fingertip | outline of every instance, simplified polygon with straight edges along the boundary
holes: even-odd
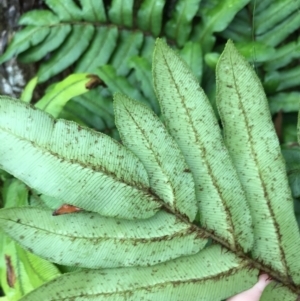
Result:
[[[258,279],[258,282],[251,288],[226,300],[229,301],[259,301],[260,297],[261,297],[262,293],[265,288],[272,280],[267,274],[261,274]]]

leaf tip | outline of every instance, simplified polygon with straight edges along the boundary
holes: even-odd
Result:
[[[160,38],[157,38],[155,44],[153,55],[153,60],[155,60],[155,59],[159,53],[161,53],[159,54],[166,52],[169,47],[164,39]]]
[[[85,87],[88,91],[89,90],[93,89],[99,86],[100,85],[105,86],[103,87],[107,87],[106,85],[97,75],[93,74],[89,74],[85,77],[90,80],[86,83],[85,82]]]

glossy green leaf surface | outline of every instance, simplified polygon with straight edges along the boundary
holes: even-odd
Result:
[[[37,45],[39,43],[49,34],[50,30],[49,28],[31,26],[27,26],[24,30],[19,32],[14,36],[13,41],[12,41],[4,54],[0,56],[0,64],[12,58],[13,56],[18,54],[26,50],[31,46]]]
[[[110,58],[111,54],[116,46],[117,42],[118,35],[118,31],[116,27],[108,28],[104,27],[104,28],[100,27],[95,30],[93,41],[92,45],[88,49],[76,63],[75,72],[94,72],[98,67],[103,65],[107,63]]]
[[[295,87],[299,85],[300,67],[298,66],[297,66],[293,68],[288,69],[290,70],[275,71],[268,73],[265,78],[265,85],[268,85],[273,82],[277,83],[275,92],[276,91],[281,91],[286,89]]]
[[[62,24],[59,26],[50,28],[50,33],[49,33],[42,43],[30,48],[30,50],[25,51],[19,55],[20,62],[21,61],[25,63],[36,61],[41,59],[51,51],[55,50],[56,48],[60,46],[63,41],[64,41],[71,30],[71,26],[67,24]]]
[[[201,44],[205,52],[211,49],[215,40],[211,33],[223,31],[232,20],[236,13],[247,4],[249,0],[227,0],[223,1],[215,0],[212,1],[206,1],[206,6],[199,10],[200,15],[203,19],[203,23],[199,24],[199,27],[195,31],[194,35],[196,40],[201,42]],[[227,8],[230,7],[230,9]]]
[[[194,182],[191,172],[185,161],[183,156],[179,148],[162,123],[158,118],[148,107],[121,94],[115,94],[114,99],[114,104],[116,119],[116,123],[123,143],[141,160],[147,171],[149,178],[151,189],[166,203],[174,210],[187,217],[190,221],[194,221],[197,211],[197,205]]]
[[[283,21],[290,15],[299,9],[299,3],[296,1],[286,0],[282,0],[284,1],[275,1],[271,2],[271,5],[261,13],[259,13],[255,16],[255,20],[256,34],[259,35],[268,31],[269,30],[273,29],[275,26]]]
[[[294,198],[299,198],[300,196],[300,151],[299,147],[296,146],[292,148],[286,148],[282,149],[282,153],[284,157],[286,164],[287,173],[290,185],[292,192]]]
[[[146,36],[143,43],[140,55],[146,59],[150,62],[152,62],[152,56],[154,49],[155,44],[155,40],[154,38],[150,36]]]
[[[9,301],[18,301],[21,297],[45,283],[60,275],[58,268],[53,264],[23,249],[16,243],[7,237],[3,241],[4,243],[1,255],[1,261],[5,261],[0,266],[4,264],[5,269],[1,271],[1,286],[6,294],[9,298]],[[2,231],[0,235],[3,235]]]
[[[129,71],[128,60],[139,53],[139,49],[142,45],[143,41],[143,36],[141,32],[132,32],[128,30],[123,30],[120,34],[119,40],[120,38],[121,43],[120,47],[117,48],[113,55],[111,59],[111,63],[117,71],[117,75],[122,76],[127,75]],[[123,1],[118,1],[121,2]]]
[[[292,33],[300,26],[300,16],[297,11],[295,11],[287,17],[282,20],[282,22],[281,22],[268,31],[263,34],[257,36],[257,40],[263,42],[268,45],[272,46],[276,46],[279,44]],[[297,7],[298,5],[300,5],[295,3]],[[293,1],[287,1],[290,2],[295,2]]]
[[[132,25],[133,19],[132,12],[134,1],[132,0],[123,1],[119,0],[112,0],[110,10],[109,8],[108,14],[111,20],[117,24],[126,26],[131,27]]]
[[[265,43],[261,42],[257,42],[255,41],[250,43],[249,41],[245,43],[242,42],[237,44],[236,46],[239,52],[251,63],[256,62],[254,63],[265,62],[271,60],[276,52],[274,48],[265,44]]]
[[[149,31],[155,36],[158,36],[161,31],[162,23],[162,15],[164,6],[166,1],[164,0],[145,0],[141,5],[140,9],[138,10],[137,19],[138,24],[142,30]]]
[[[270,6],[273,2],[273,0],[265,0],[267,1],[253,3],[253,7],[255,3],[255,10],[257,14],[260,14],[261,13]]]
[[[220,59],[217,69],[217,102],[224,129],[224,138],[246,193],[248,202],[252,213],[254,232],[254,246],[252,251],[253,257],[261,260],[271,266],[281,274],[299,284],[300,280],[300,262],[296,260],[300,246],[300,237],[293,210],[293,202],[286,175],[285,167],[278,141],[271,119],[266,98],[262,86],[253,69],[237,51],[232,42],[229,41]]]
[[[115,300],[126,300],[130,301],[141,300],[169,300],[176,301],[185,300],[196,301],[200,300],[211,301],[219,300],[234,295],[237,291],[237,287],[244,289],[248,289],[256,282],[257,274],[256,270],[249,271],[242,261],[230,253],[223,252],[219,246],[212,246],[192,256],[188,256],[151,267],[138,267],[118,269],[88,270],[64,275],[54,280],[20,300],[21,301],[40,301],[41,299],[45,301],[55,300],[60,301],[75,298],[79,301],[90,300]]]
[[[28,205],[28,189],[25,184],[20,181],[16,179],[12,179],[10,180],[6,180],[3,185],[1,191],[2,196],[3,200],[3,207],[6,208],[14,207],[19,206],[24,206]]]
[[[14,208],[0,211],[0,225],[3,230],[27,249],[48,260],[59,264],[90,268],[108,268],[124,266],[141,266],[152,265],[182,256],[196,253],[204,247],[207,240],[191,230],[191,226],[182,222],[173,215],[161,211],[149,219],[132,221],[105,217],[92,213],[81,212],[74,214],[69,214],[58,216],[52,216],[52,210],[31,208]]]
[[[137,82],[141,85],[141,89],[143,93],[147,98],[148,102],[151,106],[152,110],[157,114],[159,115],[160,111],[160,108],[156,98],[152,83],[152,75],[150,71],[151,69],[151,63],[144,57],[140,57],[136,56],[131,58],[129,64],[133,69],[134,67]]]
[[[22,15],[19,20],[18,24],[21,25],[29,25],[42,26],[53,25],[59,23],[59,18],[52,12],[48,10],[32,10]]]
[[[196,192],[200,213],[200,219],[202,224],[212,231],[221,239],[234,248],[241,247],[248,251],[252,246],[252,236],[250,211],[245,199],[245,195],[222,138],[219,126],[211,106],[206,96],[200,87],[196,78],[191,74],[189,69],[183,61],[162,41],[158,39],[153,60],[154,66],[153,73],[155,90],[169,131],[179,146],[193,175],[196,187]]]
[[[46,4],[50,7],[59,18],[61,21],[65,21],[80,20],[82,14],[80,8],[76,5],[74,1],[70,0],[65,0],[62,2],[59,0],[45,0]]]
[[[85,20],[93,22],[105,22],[107,21],[105,9],[104,4],[102,0],[80,0],[80,2],[82,9],[82,18]]]
[[[250,42],[249,37],[250,37],[252,32],[253,32],[253,24],[250,23],[251,21],[249,14],[249,7],[250,5],[255,2],[250,2],[249,5],[240,10],[235,16],[231,23],[221,32],[221,35],[227,39],[231,39],[235,41],[236,43],[243,42]],[[255,13],[257,5],[255,5],[255,8],[252,8],[253,12],[252,18],[253,17],[254,19],[257,13]],[[252,38],[251,41],[253,41]]]
[[[180,51],[180,55],[186,62],[191,68],[192,71],[199,81],[200,82],[201,82],[203,73],[203,65],[202,50],[201,46],[199,42],[194,42],[188,41]]]
[[[148,186],[148,179],[145,169],[137,158],[130,152],[109,137],[91,130],[83,128],[74,123],[61,120],[56,121],[47,114],[18,101],[7,97],[1,97],[0,106],[0,138],[2,142],[0,148],[0,166],[22,180],[30,186],[47,195],[63,200],[67,203],[105,215],[128,218],[146,218],[152,216],[161,205],[147,192]],[[18,124],[13,121],[18,118]],[[11,149],[9,145],[15,145]],[[19,152],[22,148],[25,152]]]
[[[23,91],[20,97],[20,101],[21,100],[27,103],[30,103],[32,99],[34,90],[37,84],[39,78],[35,77],[28,82]]]
[[[202,0],[192,0],[188,1],[180,0],[176,2],[175,8],[173,11],[173,15],[171,19],[167,22],[165,26],[166,26],[165,30],[168,37],[176,40],[177,44],[180,46],[184,46],[185,42],[187,42],[189,36],[192,29],[192,25],[191,21],[194,17],[196,15],[199,4]]]
[[[116,92],[120,92],[125,94],[135,99],[137,99],[145,103],[147,103],[147,102],[146,98],[142,96],[141,92],[137,89],[122,76],[118,76],[117,73],[119,71],[110,65],[105,65],[97,69],[96,73],[105,83],[107,85],[111,92],[115,93]]]
[[[278,93],[275,95],[268,98],[270,111],[271,111],[271,114],[277,113],[281,111],[284,112],[296,112],[299,110],[299,106],[300,92],[296,91],[293,92],[285,93],[284,92],[280,93]]]
[[[293,61],[293,59],[298,59],[300,56],[300,42],[298,39],[297,41],[293,41],[289,43],[286,43],[277,49],[275,53],[271,58],[266,65],[266,69],[269,70],[274,70],[285,66]]]
[[[60,113],[64,106],[70,99],[74,97],[82,94],[88,92],[91,88],[89,84],[94,82],[96,83],[100,83],[100,79],[95,75],[84,73],[79,73],[77,74],[72,74],[62,81],[58,83],[36,103],[35,107],[44,111],[48,113],[54,117],[58,117],[59,113]]]
[[[103,95],[96,89],[94,89],[85,94],[77,97],[67,104],[67,111],[73,110],[77,115],[82,114],[80,116],[81,120],[85,121],[87,125],[91,127],[101,131],[110,129],[115,128],[113,105],[111,99]],[[74,107],[75,103],[77,105]]]
[[[89,42],[94,32],[94,27],[91,25],[82,26],[78,25],[74,25],[71,33],[66,40],[61,48],[56,52],[53,55],[48,61],[42,64],[38,72],[39,82],[43,82],[49,79],[49,77],[53,76],[57,74],[63,70],[72,63],[74,63],[82,54],[89,45]],[[83,35],[86,39],[80,39]]]

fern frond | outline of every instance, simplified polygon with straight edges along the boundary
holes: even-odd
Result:
[[[1,209],[0,214],[1,228],[26,248],[52,261],[63,264],[100,269],[95,271],[83,270],[61,276],[26,295],[20,300],[51,300],[53,295],[59,293],[58,300],[77,297],[79,292],[91,300],[124,299],[134,300],[140,298],[171,300],[197,299],[218,300],[226,298],[253,285],[260,270],[267,273],[283,287],[277,294],[291,301],[296,301],[300,293],[300,284],[298,252],[300,243],[299,230],[293,215],[293,205],[277,138],[271,122],[263,90],[253,70],[229,41],[217,66],[218,106],[224,126],[225,139],[222,135],[211,105],[184,61],[162,41],[158,39],[153,58],[154,88],[159,100],[165,126],[146,106],[120,94],[115,95],[115,109],[117,122],[124,145],[119,144],[108,137],[63,120],[55,121],[46,113],[10,98],[1,96],[0,104],[1,166],[44,194],[44,207],[51,202],[56,205],[67,202],[91,212],[80,212],[52,217],[52,209],[30,207]],[[267,291],[266,299],[276,293]],[[213,242],[207,245],[207,238]],[[74,285],[80,280],[81,286]],[[57,245],[62,246],[57,253]]]
[[[76,62],[75,70],[82,72],[92,72],[98,67],[104,64],[112,64],[116,69],[119,75],[125,75],[129,72],[128,60],[135,55],[143,55],[149,35],[155,38],[159,35],[164,35],[169,39],[173,40],[180,49],[191,39],[200,41],[194,34],[200,31],[192,23],[200,24],[209,20],[200,33],[211,34],[220,30],[222,26],[226,27],[240,8],[249,1],[244,1],[230,10],[226,10],[226,3],[217,10],[211,10],[207,18],[206,3],[202,5],[200,0],[190,2],[182,1],[177,1],[173,11],[170,11],[164,24],[162,22],[164,15],[165,1],[146,0],[138,5],[138,1],[126,1],[114,0],[109,4],[99,1],[92,0],[88,1],[80,1],[81,8],[72,0],[63,4],[59,1],[53,0],[45,0],[50,10],[32,11],[24,14],[20,20],[19,24],[25,26],[16,36],[4,55],[0,57],[0,62],[4,62],[14,55],[18,55],[23,62],[35,62],[50,54],[50,58],[42,63],[39,72],[39,81],[43,82],[62,71]],[[201,16],[204,20],[199,20],[198,12],[204,12]],[[222,19],[222,25],[215,21]],[[197,55],[201,58],[201,50]],[[152,48],[155,39],[152,39]]]

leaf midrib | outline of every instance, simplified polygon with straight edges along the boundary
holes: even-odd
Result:
[[[223,198],[220,190],[217,184],[217,182],[214,176],[210,166],[205,155],[206,151],[205,147],[198,138],[196,129],[189,111],[185,104],[184,100],[184,96],[181,95],[180,90],[172,74],[172,72],[165,56],[163,54],[164,62],[165,60],[165,65],[168,69],[168,73],[170,74],[173,83],[181,100],[182,105],[185,111],[185,116],[187,116],[189,120],[189,124],[190,124],[192,128],[192,132],[194,136],[195,144],[196,145],[201,158],[202,158],[208,174],[215,189],[219,197],[219,199],[222,203],[226,217],[227,224],[231,229],[230,233],[235,233],[233,221],[232,222],[233,219],[230,211],[226,205],[226,201]],[[233,248],[235,248],[235,239],[233,239],[233,244],[229,242],[227,242],[226,247],[228,244]],[[224,239],[220,237],[219,240],[220,241],[224,242]],[[196,188],[196,191],[199,192],[198,188]]]
[[[163,174],[165,177],[165,179],[168,179],[170,177],[166,175],[168,173],[164,170],[162,162],[159,159],[159,158],[151,146],[151,142],[145,132],[139,125],[134,118],[133,114],[127,109],[125,105],[123,105],[128,114],[129,115],[136,126],[141,132],[147,143],[147,147],[149,151],[150,150],[154,157],[154,159],[157,164],[160,168],[160,170]],[[171,184],[172,184],[172,181],[167,183],[171,183],[167,186],[170,187],[173,198],[170,200],[170,204],[173,208],[174,205],[176,209],[176,201],[175,194],[175,190]]]
[[[119,291],[106,292],[102,293],[87,294],[84,296],[107,296],[128,295],[132,295],[134,291],[135,292],[140,291],[148,291],[153,289],[156,288],[162,287],[162,288],[166,287],[170,285],[173,287],[175,287],[179,285],[189,284],[190,283],[194,284],[198,282],[199,283],[203,282],[204,283],[211,280],[221,280],[222,282],[222,278],[233,275],[244,268],[245,268],[245,265],[241,264],[237,267],[234,267],[230,269],[229,269],[225,272],[218,273],[218,274],[205,277],[197,278],[191,278],[187,280],[166,280],[166,281],[153,284],[146,286],[134,286],[130,289]],[[63,299],[51,299],[51,301],[59,301],[70,298],[70,296],[66,297]],[[72,295],[73,299],[75,297],[83,297],[82,293],[81,293],[77,295]]]
[[[188,227],[184,229],[179,230],[172,234],[167,234],[165,235],[146,238],[124,237],[126,238],[118,237],[109,237],[95,236],[91,237],[85,236],[76,236],[71,234],[73,233],[63,233],[55,232],[54,230],[44,229],[36,226],[36,224],[32,224],[30,223],[26,224],[21,222],[18,222],[12,219],[0,217],[1,220],[9,222],[31,228],[36,230],[39,231],[51,234],[58,236],[67,237],[73,240],[75,239],[86,240],[91,241],[91,240],[95,241],[96,240],[105,241],[114,240],[118,242],[118,243],[127,242],[133,241],[138,243],[145,244],[145,240],[148,243],[163,241],[169,241],[178,237],[180,237],[184,235],[189,235],[193,233],[196,237],[197,233],[193,232],[190,231],[192,230]],[[48,213],[51,214],[51,212]]]
[[[282,259],[281,263],[285,270],[285,275],[290,275],[289,268],[286,260],[285,253],[282,247],[280,237],[281,236],[280,232],[280,228],[278,223],[276,219],[276,216],[273,210],[271,205],[271,201],[268,193],[264,184],[263,178],[259,168],[257,167],[259,166],[255,150],[254,149],[254,145],[253,141],[255,141],[250,130],[248,115],[246,114],[244,106],[237,82],[236,77],[234,71],[235,70],[232,66],[234,65],[231,53],[229,54],[230,61],[233,78],[233,83],[235,87],[235,90],[237,94],[240,107],[242,111],[242,116],[244,120],[246,127],[246,131],[249,138],[250,150],[251,156],[255,164],[260,183],[263,190],[263,194],[266,201],[267,209],[268,207],[274,225],[275,231],[277,238],[279,250],[281,255],[280,258]]]
[[[0,126],[0,130],[9,134],[26,143],[32,145],[29,147],[33,147],[44,154],[48,153],[59,160],[62,160],[67,162],[72,165],[77,164],[83,169],[87,169],[96,172],[100,173],[105,176],[112,178],[117,182],[124,184],[142,192],[147,195],[149,195],[148,191],[148,187],[145,187],[141,182],[139,187],[136,181],[134,181],[134,186],[133,184],[128,182],[123,179],[118,178],[116,174],[112,172],[107,170],[101,165],[97,166],[93,165],[90,163],[84,163],[80,161],[73,159],[69,159],[56,152],[52,151],[46,147],[44,147],[30,140],[18,135],[15,133],[6,128]],[[55,119],[54,121],[53,128],[51,129],[54,129],[55,125]],[[89,156],[89,154],[86,155]]]

